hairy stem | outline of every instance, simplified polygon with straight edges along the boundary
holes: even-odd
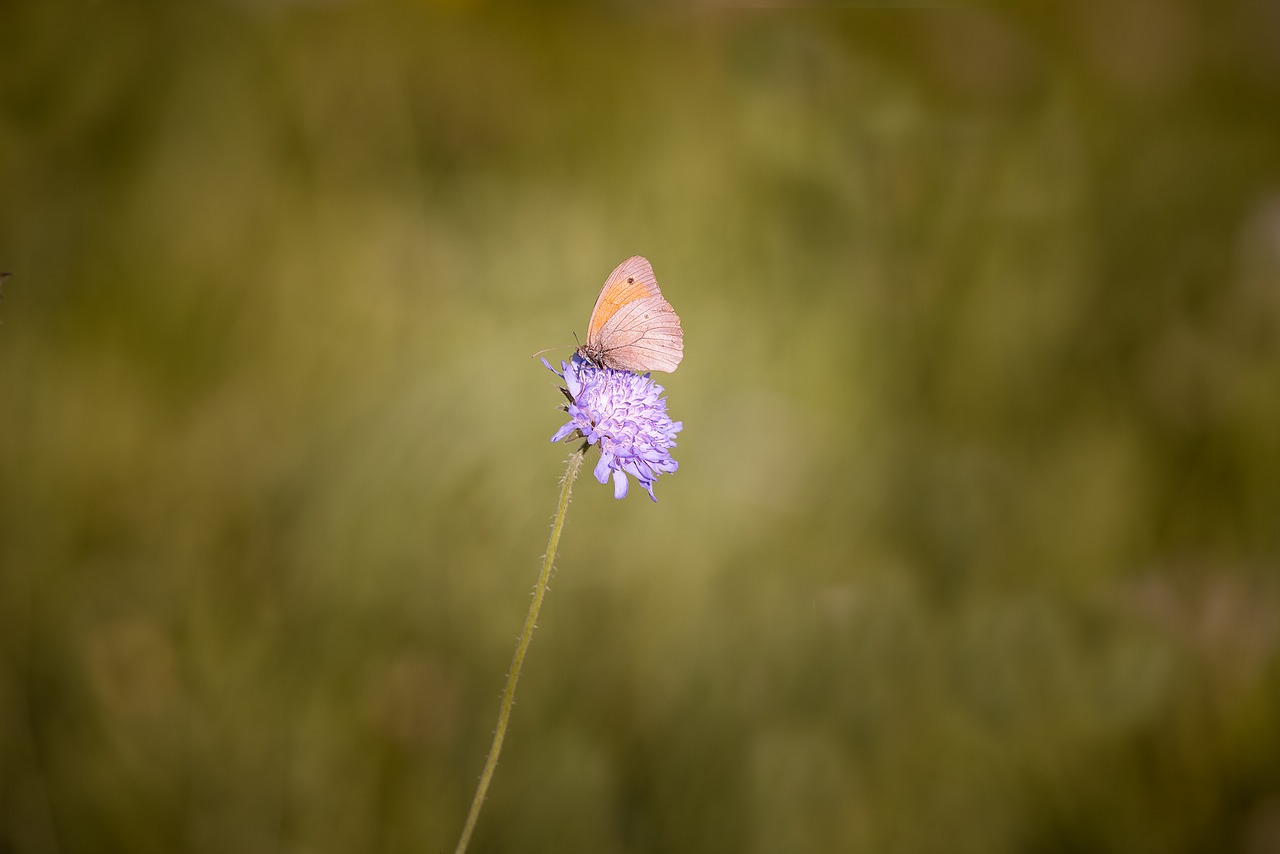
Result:
[[[461,837],[454,854],[464,854],[473,832],[499,757],[512,709],[516,685],[546,591],[558,544],[564,525],[572,487],[577,475],[587,447],[585,443],[571,454],[563,481],[560,497],[547,548],[523,630],[517,644],[502,696],[499,716],[493,739]]]

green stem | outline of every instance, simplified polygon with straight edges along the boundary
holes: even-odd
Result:
[[[469,815],[454,854],[464,854],[478,819],[479,813],[496,766],[507,728],[514,697],[516,685],[546,591],[560,536],[564,526],[571,490],[587,448],[586,443],[571,454],[563,481],[558,507],[553,523],[548,545],[524,627],[515,651],[502,696],[500,712],[491,747],[471,805]]]

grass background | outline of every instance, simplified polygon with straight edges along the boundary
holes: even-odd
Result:
[[[452,850],[483,760],[568,450],[546,442],[562,421],[554,379],[528,354],[579,336],[603,278],[626,255],[645,253],[685,324],[686,362],[663,382],[684,432],[656,504],[581,480],[474,852],[1278,852],[1280,839],[1280,14],[1266,1],[1203,5],[1147,0],[1016,8],[568,6],[524,11],[471,2],[8,2],[0,11],[0,269],[10,270],[0,317],[0,852],[393,852]]]

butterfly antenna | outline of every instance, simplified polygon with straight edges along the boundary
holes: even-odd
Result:
[[[545,353],[553,350],[566,348],[571,345],[556,345],[538,351],[532,354],[530,358],[535,358]]]

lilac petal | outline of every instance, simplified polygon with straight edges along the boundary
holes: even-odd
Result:
[[[582,389],[581,379],[578,371],[572,370],[568,364],[561,363],[564,365],[564,372],[563,377],[565,380],[571,395],[575,400],[580,396]]]
[[[602,451],[601,456],[594,469],[593,473],[599,483],[604,484],[607,482],[612,461],[612,456]]]
[[[574,432],[578,429],[574,422],[571,421],[562,426],[553,436],[550,441],[554,443],[562,440]]]
[[[628,481],[626,475],[621,471],[615,471],[613,475],[614,487],[614,495],[615,499],[622,499],[627,495],[628,489]]]

